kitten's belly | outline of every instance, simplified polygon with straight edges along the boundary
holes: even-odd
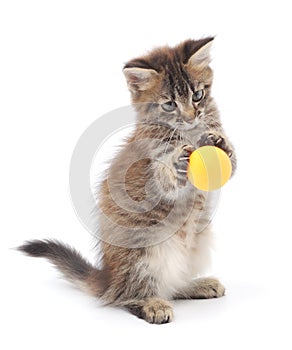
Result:
[[[158,295],[162,298],[170,299],[175,296],[178,292],[183,291],[189,284],[193,278],[197,277],[206,271],[210,264],[210,256],[211,234],[210,230],[207,227],[203,232],[196,234],[187,232],[186,237],[181,237],[179,233],[174,235],[166,241],[156,246],[149,248],[148,255],[148,264],[150,272],[157,282]]]

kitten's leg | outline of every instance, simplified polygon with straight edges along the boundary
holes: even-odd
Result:
[[[158,180],[159,186],[163,193],[168,196],[174,195],[178,189],[185,186],[187,182],[187,170],[190,153],[196,148],[191,145],[187,145],[174,147],[171,145],[169,145],[169,152],[160,152],[155,156],[155,160],[153,165],[154,175],[155,179]]]
[[[184,290],[179,293],[174,297],[177,299],[203,299],[216,298],[224,296],[225,292],[225,289],[223,285],[216,278],[208,277],[206,278],[200,278],[193,280],[191,284]]]
[[[162,324],[171,322],[173,319],[173,311],[172,307],[169,302],[159,298],[152,297],[142,300],[131,300],[123,303],[122,307],[123,306],[133,314],[140,318],[145,320],[150,323],[157,324]]]

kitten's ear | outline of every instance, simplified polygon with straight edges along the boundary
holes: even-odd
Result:
[[[211,59],[210,52],[213,40],[213,37],[212,40],[209,41],[197,50],[189,59],[187,63],[188,66],[193,67],[205,67],[209,65],[211,61]]]
[[[138,90],[143,91],[148,89],[152,87],[154,84],[158,75],[158,74],[155,70],[135,67],[132,67],[128,68],[124,68],[123,71],[127,81],[129,89],[132,91],[136,91]]]

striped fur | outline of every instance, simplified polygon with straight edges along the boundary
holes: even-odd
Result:
[[[209,225],[212,212],[212,196],[195,189],[187,180],[186,174],[189,155],[191,151],[204,144],[215,144],[223,149],[229,154],[235,171],[236,161],[234,150],[223,130],[216,105],[211,95],[213,73],[209,65],[209,46],[214,38],[207,38],[200,40],[188,40],[174,48],[166,47],[156,49],[144,56],[130,61],[124,66],[124,71],[137,115],[137,126],[112,162],[98,193],[100,211],[98,215],[102,254],[102,268],[99,270],[84,260],[75,250],[55,241],[31,241],[19,248],[28,255],[46,257],[69,279],[109,304],[124,307],[134,314],[152,323],[165,323],[172,321],[173,313],[169,300],[180,298],[208,298],[219,297],[224,294],[224,287],[214,278],[195,278],[202,275],[209,265],[212,236]],[[201,101],[194,100],[194,96],[199,90],[203,90]],[[166,110],[170,104],[176,108],[171,111]]]

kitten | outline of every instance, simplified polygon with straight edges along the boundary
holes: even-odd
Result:
[[[30,241],[18,248],[30,256],[48,258],[70,280],[93,295],[100,298],[104,303],[123,307],[139,317],[156,324],[171,322],[173,318],[173,310],[169,300],[181,298],[214,298],[223,296],[225,291],[223,285],[215,278],[198,278],[205,270],[210,258],[211,231],[208,225],[211,213],[210,195],[193,187],[187,180],[188,159],[191,152],[202,145],[215,145],[223,149],[230,157],[234,171],[236,167],[236,159],[233,147],[223,131],[217,108],[211,94],[211,89],[213,73],[210,67],[210,47],[214,38],[207,38],[196,41],[188,40],[173,48],[167,47],[159,48],[142,57],[129,61],[123,69],[137,116],[137,123],[135,129],[111,164],[99,192],[99,229],[101,238],[102,268],[98,269],[82,258],[76,250],[54,240]]]

